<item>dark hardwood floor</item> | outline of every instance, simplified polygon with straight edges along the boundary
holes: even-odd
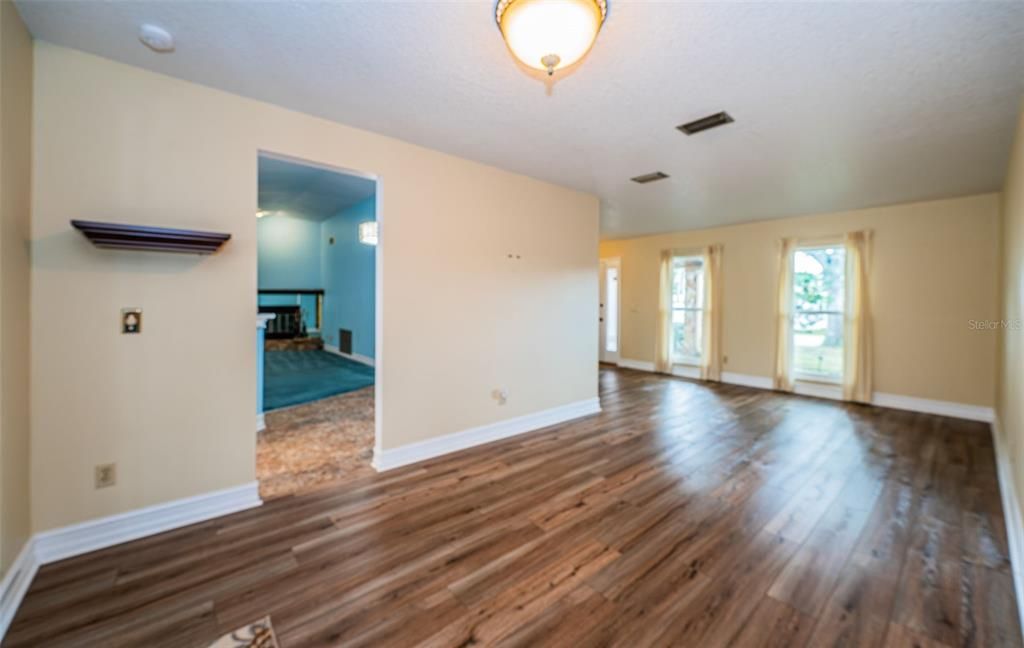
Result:
[[[206,646],[219,635],[269,614],[283,648],[313,645],[379,646],[650,646],[1021,646],[990,428],[974,422],[809,399],[731,386],[713,386],[625,370],[601,369],[602,414],[393,472],[362,477],[312,494],[276,499],[259,508],[42,568],[8,635],[6,646]]]

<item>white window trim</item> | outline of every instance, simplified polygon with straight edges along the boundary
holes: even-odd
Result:
[[[794,369],[793,374],[793,380],[808,383],[813,383],[829,385],[838,385],[842,384],[844,376],[841,374],[837,376],[826,374],[799,371]],[[811,313],[817,315],[833,315],[844,317],[844,335],[845,333],[845,312],[841,311],[827,310],[821,311],[802,311],[805,313]],[[791,328],[790,332],[791,338],[795,333],[795,323]],[[794,311],[793,320],[798,315],[800,311]],[[795,344],[791,343],[795,354]],[[845,373],[845,361],[843,369]]]
[[[691,366],[700,366],[702,359],[700,356],[691,356],[675,355],[673,352],[672,361],[674,365]],[[689,307],[671,308],[673,314],[676,312],[684,312],[697,313],[703,320],[704,308]],[[704,331],[701,330],[701,344],[703,347],[703,339]]]
[[[701,357],[686,357],[684,358],[679,358],[673,359],[673,366],[686,367],[698,367],[702,366]]]
[[[846,369],[844,361],[843,366],[843,373],[837,376],[793,370],[793,383],[801,383],[805,386],[802,392],[798,387],[795,391],[806,395],[833,398],[832,390],[843,384]],[[802,244],[798,243],[793,252],[794,257],[799,251],[818,250],[842,247],[843,243],[841,239],[828,239],[809,241]],[[790,338],[790,347],[795,355],[795,346],[794,341],[796,316],[801,312],[796,309],[794,303],[789,334]],[[802,311],[806,313],[825,315],[836,315],[843,318],[844,336],[845,338],[845,311],[827,310],[820,311]],[[848,280],[844,272],[844,284]],[[844,341],[844,355],[845,353],[845,339]]]
[[[793,378],[795,381],[809,384],[834,385],[841,385],[843,381],[843,376],[832,376],[824,374],[817,374],[806,372],[802,372],[794,371]]]
[[[672,359],[673,367],[694,367],[698,368],[697,377],[699,377],[699,369],[702,365],[702,358],[699,356],[677,356],[672,348]],[[706,269],[703,264],[704,260],[702,255],[695,253],[690,254],[686,253],[675,253],[673,256],[673,267],[677,259],[697,259],[701,261],[701,272],[702,282],[706,282]],[[670,307],[670,316],[678,311],[698,313],[703,321],[704,306],[699,307]],[[703,347],[703,335],[706,333],[701,329],[701,347]],[[673,369],[673,374],[678,375],[683,375],[682,373],[678,374]],[[682,372],[689,373],[684,368]],[[705,287],[702,288],[702,294]],[[685,377],[691,377],[687,375]]]

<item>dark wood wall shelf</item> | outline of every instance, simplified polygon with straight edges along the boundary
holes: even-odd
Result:
[[[311,295],[325,295],[325,289],[258,289],[258,294],[275,295],[292,295],[296,294]]]
[[[71,225],[80,231],[97,247],[110,249],[139,250],[207,254],[215,253],[225,242],[231,238],[231,234],[123,224],[78,220],[71,220]]]

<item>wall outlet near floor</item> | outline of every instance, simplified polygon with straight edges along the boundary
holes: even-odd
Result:
[[[492,391],[492,397],[496,400],[499,405],[503,405],[507,403],[508,394],[507,390],[498,388]]]
[[[95,467],[95,488],[98,489],[115,485],[116,481],[116,463],[100,464]]]

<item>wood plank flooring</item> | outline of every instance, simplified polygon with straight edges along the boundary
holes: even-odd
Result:
[[[1022,646],[989,426],[960,420],[816,400],[732,386],[716,386],[619,369],[601,368],[602,414],[388,473],[362,476],[314,493],[278,499],[252,510],[41,568],[8,634],[5,646],[205,646],[222,634],[269,614],[284,648],[303,646],[907,646]]]

